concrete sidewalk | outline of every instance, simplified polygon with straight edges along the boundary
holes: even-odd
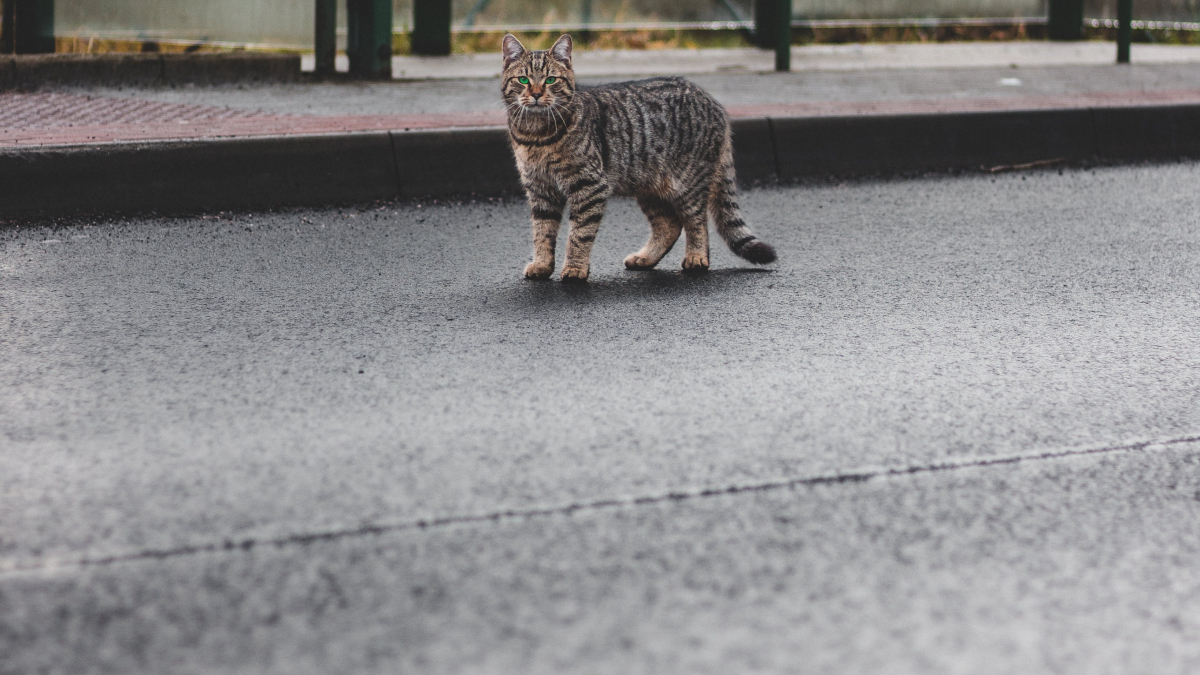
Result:
[[[792,67],[798,72],[1002,67],[1014,66],[1023,67],[1106,65],[1115,61],[1115,44],[1106,42],[1025,42],[886,43],[796,46],[792,48]],[[729,72],[772,72],[774,68],[773,52],[759,49],[668,49],[651,51],[617,50],[581,51],[577,71],[580,77],[645,76],[665,73],[687,75]],[[423,57],[405,56],[393,58],[393,78],[402,80],[484,78],[497,77],[500,71],[497,54],[455,54],[448,57]],[[1200,47],[1151,44],[1133,45],[1132,60],[1137,63],[1200,63]],[[312,56],[302,57],[302,70],[313,71],[314,62]],[[348,71],[348,60],[339,57],[339,70]]]
[[[794,73],[771,73],[771,53],[759,50],[668,50],[641,52],[579,52],[575,64],[583,84],[653,75],[686,75],[714,94],[736,117],[899,114],[1200,103],[1200,47],[1139,45],[1133,66],[1114,65],[1111,44],[1029,42],[863,45],[797,47]],[[502,126],[505,120],[497,92],[498,54],[479,54],[437,58],[401,57],[396,60],[413,81],[387,83],[234,85],[208,87],[63,89],[46,92],[0,94],[0,148],[145,141],[488,126]]]
[[[10,216],[91,210],[234,208],[343,201],[409,195],[490,194],[515,189],[494,72],[498,55],[473,55],[442,60],[408,59],[403,67],[413,82],[56,90],[0,94],[0,174]],[[1086,158],[1188,156],[1200,145],[1200,47],[1137,45],[1132,66],[1113,65],[1108,43],[952,43],[797,47],[795,73],[759,72],[769,53],[752,50],[633,52],[580,52],[575,61],[584,84],[639,75],[685,73],[724,103],[737,123],[739,172],[745,180],[788,180],[803,175],[988,166]],[[96,192],[67,190],[53,176],[71,175]],[[813,133],[829,152],[792,156],[792,148],[814,146]],[[146,202],[146,177],[151,177],[156,195]],[[435,145],[447,154],[431,157],[424,150]],[[476,167],[464,174],[458,166],[466,160]],[[211,182],[228,176],[228,187]]]
[[[502,126],[505,120],[494,79],[395,83],[309,84],[158,89],[106,88],[29,93],[0,93],[0,147],[39,147],[141,141],[341,133],[363,131]],[[732,117],[873,115],[1127,106],[1200,103],[1200,60],[1195,64],[1170,64],[1009,67],[775,73],[690,75],[728,108]],[[611,76],[583,79],[584,83],[617,79]]]

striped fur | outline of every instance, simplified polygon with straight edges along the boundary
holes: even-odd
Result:
[[[642,249],[624,259],[628,269],[652,269],[672,247],[682,232],[685,236],[684,270],[703,271],[709,267],[708,220],[711,215],[719,234],[734,253],[753,263],[764,264],[775,261],[775,250],[749,232],[738,207],[729,120],[722,106],[698,86],[680,78],[660,78],[577,89],[571,62],[571,38],[564,34],[549,51],[527,51],[512,34],[504,38],[503,98],[508,108],[509,133],[520,176],[532,211],[534,259],[524,270],[527,278],[547,278],[554,272],[557,237],[564,210],[570,211],[570,224],[562,280],[587,280],[590,252],[610,196],[634,196],[650,223],[651,236]]]

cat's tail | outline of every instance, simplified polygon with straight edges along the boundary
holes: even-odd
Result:
[[[710,191],[709,210],[718,232],[733,253],[754,264],[767,264],[776,260],[776,252],[771,246],[756,237],[750,230],[742,218],[737,199],[736,176],[734,166],[730,132],[727,128],[722,146],[720,163]]]

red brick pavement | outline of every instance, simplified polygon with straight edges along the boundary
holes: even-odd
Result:
[[[503,111],[428,115],[371,115],[337,116],[284,114],[201,105],[165,103],[137,99],[56,93],[40,94],[0,93],[0,148],[239,137],[339,133],[369,131],[491,126],[504,125]],[[1174,90],[1109,92],[1055,96],[1014,96],[994,98],[833,102],[729,106],[732,117],[866,115],[903,114],[1176,104],[1200,104],[1199,90]]]

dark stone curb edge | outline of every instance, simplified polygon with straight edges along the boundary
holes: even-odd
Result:
[[[138,212],[174,213],[348,203],[380,199],[512,194],[519,191],[513,160],[503,128],[358,133],[0,150],[0,219],[91,213]],[[737,169],[741,182],[788,181],[810,176],[884,174],[1014,165],[1043,161],[1124,160],[1200,157],[1200,105],[1185,105],[875,116],[737,119],[734,124]]]

